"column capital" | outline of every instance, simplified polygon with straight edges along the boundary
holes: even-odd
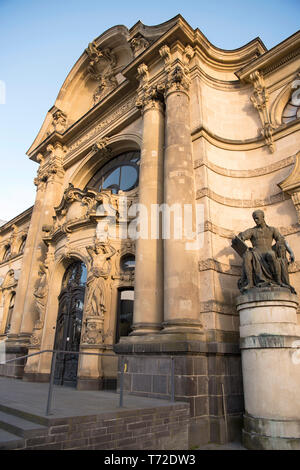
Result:
[[[63,157],[66,151],[66,147],[58,143],[53,144],[55,145],[49,144],[46,150],[47,150],[45,154],[38,154],[38,160],[40,164],[37,174],[37,176],[34,180],[34,184],[36,185],[38,190],[45,190],[48,182],[58,181],[62,179],[65,172],[63,166]]]
[[[183,92],[188,93],[190,84],[189,72],[189,64],[195,53],[193,48],[189,45],[185,47],[178,43],[176,43],[171,51],[168,45],[163,45],[159,51],[160,55],[164,61],[166,74],[167,74],[166,79],[161,89],[163,89],[166,98],[171,92]]]
[[[142,110],[142,113],[146,111],[151,109],[155,109],[159,111],[163,111],[163,94],[161,90],[158,85],[150,87],[146,87],[141,90],[138,98],[136,102],[136,106]]]

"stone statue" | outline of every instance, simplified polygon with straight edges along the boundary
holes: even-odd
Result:
[[[44,320],[45,310],[46,306],[47,286],[47,268],[44,264],[40,264],[39,269],[39,281],[37,286],[33,294],[35,298],[35,301],[38,312],[38,318],[35,324],[35,328],[41,328],[43,324]]]
[[[288,267],[289,262],[286,257],[286,251],[290,256],[290,262],[294,262],[294,254],[284,238],[276,228],[268,226],[265,221],[264,212],[260,210],[255,210],[252,215],[255,222],[256,226],[238,234],[232,241],[232,246],[243,259],[243,265],[242,276],[238,283],[239,290],[243,293],[249,289],[256,287],[264,287],[279,286],[287,288],[293,293],[296,293],[294,288],[289,284]],[[251,249],[243,242],[250,239],[252,245]],[[276,242],[273,246],[273,239]]]
[[[85,313],[89,316],[97,316],[104,317],[104,313],[106,312],[106,280],[111,270],[111,266],[110,259],[116,252],[115,248],[106,243],[97,241],[94,247],[90,246],[86,247],[91,259],[91,267],[87,282],[87,287],[88,289],[86,302],[87,308]]]

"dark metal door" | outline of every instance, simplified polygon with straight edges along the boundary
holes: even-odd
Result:
[[[62,290],[59,296],[59,306],[54,347],[57,351],[79,351],[83,311],[86,274],[86,269],[84,264],[80,262],[76,262],[69,266],[65,274],[62,285]],[[69,354],[58,353],[57,356],[54,379],[55,384],[75,387],[77,382],[78,354]]]

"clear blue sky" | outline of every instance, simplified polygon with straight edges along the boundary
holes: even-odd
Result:
[[[6,84],[6,104],[0,104],[0,150],[1,166],[0,205],[0,219],[8,220],[25,210],[34,203],[35,189],[33,182],[38,166],[29,160],[25,154],[39,130],[47,111],[53,105],[60,88],[68,73],[90,41],[112,26],[122,23],[129,28],[139,20],[148,25],[154,25],[166,21],[180,13],[193,28],[198,27],[214,45],[224,49],[234,49],[259,36],[269,49],[298,30],[300,22],[300,0],[249,0],[245,2],[238,0],[152,0],[145,1],[105,0],[0,0],[0,80]]]

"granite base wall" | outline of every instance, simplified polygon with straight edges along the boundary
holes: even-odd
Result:
[[[190,408],[189,439],[189,447],[197,446],[211,442],[218,443],[242,440],[242,420],[244,409],[244,401],[241,362],[240,353],[205,353],[178,355],[174,357],[174,371],[175,401],[189,402]],[[120,358],[119,371],[124,365],[124,359],[126,364],[124,376],[124,391],[134,395],[171,399],[171,357],[164,354],[157,355],[149,354],[132,355],[128,354]]]

